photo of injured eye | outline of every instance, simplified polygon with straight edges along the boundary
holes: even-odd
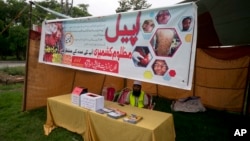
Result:
[[[154,20],[148,19],[150,20],[145,20],[143,24],[142,23],[142,28],[145,34],[146,33],[151,33],[155,26],[155,25],[153,21]]]
[[[159,75],[162,76],[167,72],[168,68],[167,64],[166,64],[165,60],[161,60],[157,59],[157,61],[156,59],[152,66],[153,71],[155,75]]]

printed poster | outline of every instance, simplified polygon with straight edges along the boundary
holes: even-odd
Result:
[[[116,14],[98,17],[89,17],[51,20],[44,21],[42,27],[42,32],[39,55],[39,62],[42,63],[97,73],[136,80],[183,89],[191,90],[193,76],[197,35],[197,8],[196,3],[191,3],[179,4],[168,7],[164,7]]]

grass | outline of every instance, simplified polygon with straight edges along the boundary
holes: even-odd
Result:
[[[57,140],[68,141],[80,141],[82,140],[81,136],[75,133],[70,132],[62,128],[58,128],[53,131],[49,136],[44,136],[43,125],[46,120],[46,107],[24,112],[21,111],[22,106],[22,102],[23,84],[17,83],[19,84],[4,85],[0,85],[0,141],[48,141],[53,141]]]
[[[82,137],[79,135],[62,128],[57,128],[52,131],[49,136],[44,135],[43,126],[46,120],[46,107],[42,107],[34,110],[22,112],[21,110],[22,106],[23,89],[24,85],[21,83],[16,83],[18,84],[2,85],[0,83],[0,141],[55,141],[59,140],[66,141],[82,141]],[[225,111],[220,111],[209,109],[205,112],[196,113],[174,112],[170,110],[171,101],[167,99],[161,98],[154,98],[156,103],[155,110],[171,113],[173,114],[176,134],[176,141],[225,141],[234,140],[241,141],[246,138],[241,137],[237,137],[233,138],[233,135],[236,129],[241,129],[243,128],[248,129],[248,135],[249,137],[250,129],[247,124],[250,120],[249,116],[244,116],[238,113],[229,113]]]
[[[159,98],[156,102],[157,103],[155,109],[160,111],[172,113],[174,117],[174,121],[176,133],[176,141],[190,141],[188,140],[195,141],[224,141],[235,140],[240,141],[246,139],[244,138],[237,138],[233,137],[235,130],[238,129],[245,128],[250,130],[250,129],[249,125],[245,124],[249,122],[250,118],[249,116],[244,116],[238,113],[231,113],[224,111],[219,111],[211,109],[207,109],[205,112],[195,113],[175,112],[171,111],[170,107],[171,101],[166,99]]]

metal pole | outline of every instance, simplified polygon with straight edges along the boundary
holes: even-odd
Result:
[[[249,75],[250,71],[250,66],[249,64],[248,71],[247,80],[246,84],[246,88],[244,100],[243,111],[243,115],[247,115],[248,113],[248,104],[249,106],[248,101],[249,97],[248,97],[250,85],[250,73]]]

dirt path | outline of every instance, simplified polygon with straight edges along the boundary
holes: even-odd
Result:
[[[3,72],[0,72],[0,84],[8,84],[19,83],[23,83],[24,82],[24,78],[26,77],[18,75],[12,76],[14,75],[9,75]]]

